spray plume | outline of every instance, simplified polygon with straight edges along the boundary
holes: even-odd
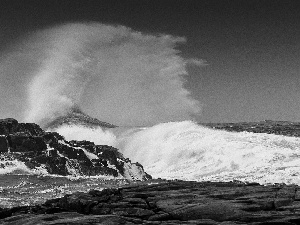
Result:
[[[190,93],[184,88],[184,76],[187,75],[186,68],[187,61],[178,55],[179,51],[175,49],[177,43],[183,43],[186,39],[167,35],[161,35],[157,36],[140,33],[123,26],[112,26],[93,23],[88,24],[67,24],[39,31],[23,40],[9,55],[9,62],[16,62],[1,67],[3,71],[1,81],[8,78],[12,81],[9,88],[14,89],[14,82],[22,77],[22,87],[18,86],[17,90],[11,93],[14,99],[19,99],[15,96],[22,96],[22,102],[18,101],[22,106],[20,115],[16,118],[23,117],[24,121],[34,122],[43,126],[59,116],[66,115],[74,105],[78,106],[86,113],[93,117],[119,125],[151,125],[161,122],[182,120],[191,118],[191,115],[199,113],[200,109],[198,102],[190,97]],[[15,63],[25,65],[22,69],[14,67]],[[1,94],[5,96],[6,88],[3,84]]]

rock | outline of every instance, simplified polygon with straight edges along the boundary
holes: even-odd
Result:
[[[12,211],[8,209],[3,209],[1,210],[0,211],[0,219],[6,218],[12,216]]]
[[[79,212],[80,213],[89,213],[91,208],[92,208],[99,203],[99,200],[102,201],[96,197],[94,197],[88,194],[80,192],[77,192],[71,195],[67,195],[60,199],[60,200],[57,205],[61,208],[66,210]]]
[[[217,201],[205,204],[193,204],[187,205],[181,208],[179,208],[173,211],[171,210],[166,210],[173,218],[181,220],[187,220],[208,219],[212,219],[219,222],[231,220],[238,220],[247,214],[247,213],[242,211],[235,207],[235,205],[228,203],[221,203],[218,201]]]
[[[68,212],[66,213],[46,214],[37,216],[31,215],[25,215],[12,217],[4,221],[3,220],[3,225],[39,225],[43,224],[60,225],[64,224],[73,225],[78,225],[105,224],[113,224],[117,225],[120,224],[125,225],[134,224],[130,220],[120,217],[112,215],[106,215],[99,216],[94,215],[92,216],[88,215],[84,215],[77,213],[72,213]]]
[[[111,210],[111,213],[115,215],[129,217],[146,218],[150,218],[148,217],[152,216],[156,214],[151,210],[138,208],[133,207],[131,208],[116,208]]]
[[[111,210],[111,208],[103,207],[101,204],[99,205],[94,206],[91,210],[90,213],[94,215],[105,215],[110,214]]]
[[[0,119],[0,135],[7,135],[11,133],[17,132],[18,122],[18,121],[12,118],[8,118],[6,119]]]
[[[0,136],[0,152],[8,152],[9,151],[8,142],[5,136]]]
[[[164,221],[172,219],[172,216],[170,214],[163,212],[161,213],[156,213],[156,214],[149,217],[148,220],[151,221]]]
[[[91,190],[87,193],[79,192],[64,196],[64,197],[46,201],[43,205],[17,207],[0,211],[0,216],[5,219],[0,220],[0,224],[12,225],[21,224],[101,224],[111,223],[112,224],[159,224],[163,225],[180,224],[200,224],[213,225],[246,224],[258,225],[271,224],[284,224],[295,225],[300,223],[300,204],[295,198],[295,186],[284,186],[279,189],[272,185],[262,186],[231,182],[197,182],[169,181],[159,180],[157,185],[150,182],[133,183],[118,189]]]
[[[37,151],[41,151],[46,150],[47,146],[42,137],[34,136],[29,136],[25,134],[21,133],[17,133],[13,135],[9,135],[8,137],[10,145],[10,151],[13,152],[18,152]]]
[[[132,163],[129,159],[125,158],[116,148],[105,145],[96,145],[92,142],[84,141],[74,141],[68,142],[59,134],[55,132],[44,132],[38,125],[31,123],[18,123],[18,121],[13,119],[0,120],[0,159],[6,159],[22,161],[30,169],[42,170],[43,174],[46,170],[49,174],[83,176],[93,176],[100,175],[114,177],[123,177],[130,180],[147,180],[152,178],[143,169],[142,165],[136,163]],[[98,122],[95,120],[88,120],[94,122]],[[3,163],[1,165],[5,166],[7,164]],[[79,119],[82,117],[75,117]]]

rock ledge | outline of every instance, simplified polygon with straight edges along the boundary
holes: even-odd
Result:
[[[98,224],[160,224],[164,225],[179,224],[199,224],[203,225],[232,224],[251,224],[259,225],[272,224],[293,225],[300,224],[300,195],[298,192],[298,186],[292,185],[275,185],[263,186],[256,183],[224,182],[199,182],[177,181],[157,181],[156,185],[149,182],[143,182],[130,185],[117,189],[91,190],[87,193],[79,192],[59,198],[46,201],[43,205],[17,207],[0,211],[0,224],[8,225],[67,224],[81,224],[85,225]]]

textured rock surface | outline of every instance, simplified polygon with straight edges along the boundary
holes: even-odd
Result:
[[[22,162],[30,169],[42,172],[46,171],[51,174],[66,175],[86,175],[90,176],[99,175],[118,177],[122,177],[129,179],[146,180],[152,177],[145,173],[142,166],[138,163],[132,163],[129,159],[124,157],[117,149],[110,146],[96,145],[92,142],[86,141],[75,141],[67,142],[60,134],[53,132],[44,132],[38,125],[30,123],[20,123],[13,119],[0,120],[0,165],[3,169],[8,166],[13,167],[15,160]]]
[[[142,183],[132,185],[117,189],[91,190],[87,193],[79,192],[56,199],[50,200],[41,205],[20,207],[8,209],[3,209],[0,212],[0,224],[9,225],[29,224],[33,225],[40,224],[160,224],[164,225],[171,224],[204,224],[208,225],[245,224],[261,225],[270,224],[288,224],[292,225],[300,224],[300,195],[298,192],[298,186],[292,185],[276,185],[262,186],[255,183],[223,182],[198,182],[176,181],[160,181],[156,184]]]

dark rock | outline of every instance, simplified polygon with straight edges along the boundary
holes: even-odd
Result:
[[[14,132],[11,133],[17,133],[15,132],[24,133],[31,136],[40,136],[44,134],[44,130],[41,129],[37,124],[31,123],[18,123],[18,125],[16,129],[18,130]]]
[[[0,135],[7,135],[11,133],[17,132],[18,121],[12,118],[9,118],[5,119],[0,119]]]
[[[130,208],[116,208],[112,210],[111,211],[112,214],[120,216],[130,217],[147,218],[154,215],[155,214],[152,210],[137,208],[134,207]]]
[[[0,120],[0,157],[4,159],[8,157],[12,160],[18,160],[24,162],[29,169],[44,168],[50,174],[84,176],[93,176],[98,175],[118,177],[122,175],[125,179],[142,180],[151,179],[151,176],[144,172],[143,167],[139,164],[133,163],[128,159],[124,158],[122,154],[118,152],[118,149],[108,146],[95,145],[93,142],[83,141],[75,141],[67,142],[62,136],[55,132],[44,132],[38,125],[31,123],[20,123],[13,119]],[[3,158],[1,154],[6,154]]]
[[[187,205],[181,208],[179,208],[175,210],[170,210],[166,209],[166,213],[167,211],[173,218],[181,220],[185,220],[206,219],[212,219],[219,222],[231,220],[238,220],[248,214],[244,212],[235,207],[233,204],[227,203],[221,203],[217,201],[215,202],[209,203],[207,204]]]
[[[6,218],[12,216],[12,210],[8,209],[3,209],[1,210],[0,211],[0,219]]]
[[[53,144],[57,144],[59,140],[64,140],[64,138],[56,132],[45,132],[42,136],[46,143],[50,145],[52,148]]]
[[[241,224],[299,224],[300,220],[300,205],[299,201],[295,199],[297,187],[288,185],[278,188],[272,185],[267,186],[249,185],[241,183],[231,182],[201,182],[165,181],[160,180],[158,184],[143,183],[135,184],[130,184],[124,187],[117,189],[91,190],[87,193],[79,192],[57,199],[49,200],[42,205],[21,207],[17,207],[0,211],[2,218],[8,217],[8,218],[0,220],[0,224],[42,224],[48,222],[51,224],[95,224],[99,223],[126,224],[159,224],[163,225],[178,224],[201,224],[218,225]],[[67,212],[62,214],[62,211],[74,211],[73,213]]]
[[[93,216],[67,212],[68,213],[45,214],[36,216],[34,215],[25,215],[13,217],[3,221],[3,225],[38,225],[43,224],[60,225],[64,224],[73,225],[77,225],[108,224],[120,225],[139,224],[137,218],[133,224],[132,219],[129,219],[112,215],[93,215]]]
[[[25,134],[21,133],[16,133],[18,134],[11,135],[9,136],[10,142],[10,151],[13,152],[18,152],[37,151],[41,151],[46,150],[47,146],[42,137],[34,136],[29,136]]]
[[[148,220],[151,221],[162,221],[171,220],[172,218],[173,217],[169,214],[164,212],[160,213],[156,213],[156,214],[149,217]]]
[[[94,197],[88,194],[80,192],[77,192],[71,195],[67,195],[62,198],[61,199],[58,203],[58,206],[63,209],[71,211],[75,211],[81,213],[89,213],[90,209],[91,208],[99,203],[97,198]]]
[[[9,148],[8,146],[8,142],[5,136],[0,136],[0,152],[8,152]]]
[[[107,208],[102,206],[103,205],[98,205],[94,206],[91,210],[90,213],[94,215],[105,215],[110,214],[111,210],[111,208]]]

